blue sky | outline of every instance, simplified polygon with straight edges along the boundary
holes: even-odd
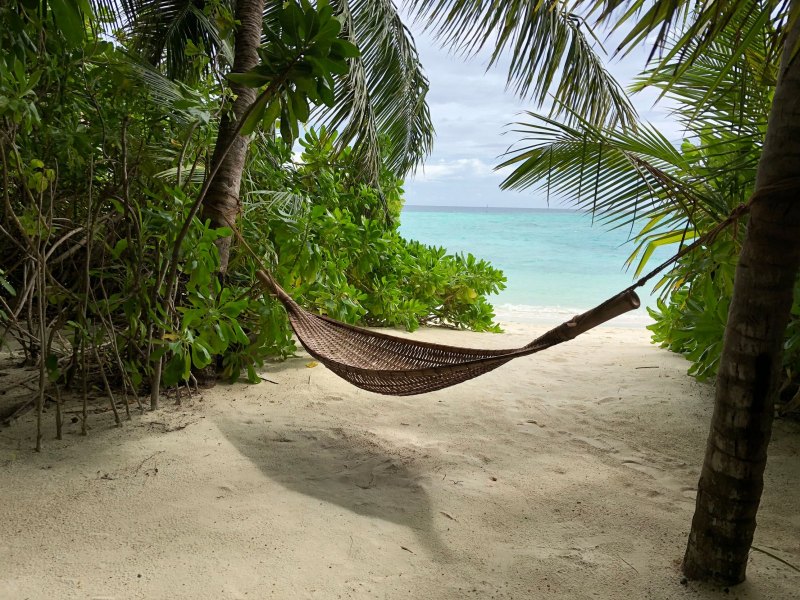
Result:
[[[531,103],[521,100],[505,90],[506,74],[500,67],[486,72],[486,55],[464,60],[441,49],[431,36],[422,32],[413,22],[411,26],[430,84],[428,99],[436,132],[433,151],[417,173],[406,180],[406,203],[410,205],[438,205],[524,207],[546,207],[546,198],[532,189],[522,192],[500,191],[499,186],[504,173],[493,171],[501,156],[515,140],[513,133],[504,134],[508,124],[518,119],[518,112],[537,108]],[[680,129],[664,106],[653,107],[656,93],[646,92],[631,97],[642,119],[656,125],[670,140],[681,140]],[[608,61],[606,66],[625,88],[646,63],[647,49],[636,49],[625,58]],[[566,207],[551,198],[551,208]]]

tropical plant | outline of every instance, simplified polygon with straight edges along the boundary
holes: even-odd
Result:
[[[503,274],[471,255],[450,255],[445,250],[406,240],[399,235],[397,219],[402,203],[401,182],[386,167],[382,172],[379,190],[358,181],[358,159],[351,149],[336,151],[336,134],[323,129],[310,131],[300,140],[303,150],[298,163],[293,165],[290,149],[283,139],[260,138],[254,145],[253,163],[244,196],[243,232],[249,246],[273,266],[273,272],[293,296],[317,312],[347,322],[415,329],[423,323],[498,332],[491,307],[484,296],[495,293],[504,288]],[[243,249],[232,262],[247,267],[239,270],[242,285],[253,280],[258,266]],[[382,208],[385,201],[394,218],[387,222]],[[264,211],[265,195],[273,208]]]
[[[260,121],[270,130],[277,116],[281,119],[281,133],[286,139],[298,135],[298,121],[305,122],[311,115],[309,100],[333,110],[335,89],[342,92],[347,103],[337,105],[331,117],[335,125],[346,123],[343,147],[352,141],[360,159],[362,180],[378,184],[379,140],[386,143],[388,165],[402,175],[427,153],[432,134],[427,106],[424,101],[427,85],[412,44],[389,2],[357,3],[355,12],[345,1],[333,7],[324,1],[312,5],[308,0],[266,3],[262,0],[240,0],[236,3],[187,0],[126,0],[121,3],[124,15],[111,20],[130,38],[129,48],[156,67],[163,64],[168,76],[189,76],[193,82],[202,74],[226,77],[230,85],[220,84],[221,97],[230,99],[230,109],[223,105],[215,147],[205,181],[194,207],[190,210],[174,246],[163,299],[165,310],[169,309],[177,284],[179,252],[197,211],[202,205],[202,217],[218,229],[236,225],[240,209],[240,187],[245,165],[250,133]],[[373,32],[366,41],[381,41],[378,50],[370,49],[364,62],[353,44],[338,37],[353,39],[375,29],[375,16],[392,21],[376,38]],[[219,271],[227,273],[232,237],[228,235],[217,238],[220,254]],[[158,364],[153,376],[152,406],[157,406],[161,374]],[[407,125],[398,129],[392,117],[400,110]],[[204,57],[196,67],[188,63]],[[381,86],[369,87],[377,79]],[[258,95],[255,88],[266,86]],[[371,26],[364,28],[364,17]],[[105,7],[110,3],[98,0]]]
[[[385,0],[332,0],[329,5],[342,24],[342,36],[361,50],[358,55],[349,57],[348,72],[335,74],[337,105],[314,113],[314,120],[332,130],[341,130],[336,149],[351,146],[358,157],[364,180],[374,183],[384,163],[397,176],[405,176],[428,153],[433,139],[433,128],[425,98],[428,86],[411,34],[402,21],[393,2]],[[254,50],[260,44],[241,40],[232,45],[231,36],[244,18],[255,23],[257,18],[246,16],[258,12],[253,4],[232,3],[228,0],[123,0],[124,17],[117,19],[117,26],[126,31],[137,54],[154,65],[163,64],[168,77],[184,78],[195,73],[198,56],[206,56],[201,66],[215,74],[225,74],[233,65],[235,52],[249,52],[251,61],[234,67],[232,72],[244,72],[258,63]],[[264,26],[261,42],[266,42],[280,27],[281,2],[260,0]]]
[[[458,53],[473,55],[486,48],[491,48],[489,68],[500,64],[502,59],[508,58],[508,83],[521,97],[530,98],[540,106],[548,103],[548,97],[552,94],[552,116],[569,118],[578,114],[594,125],[616,123],[627,126],[636,124],[637,114],[623,89],[604,67],[602,53],[596,50],[600,44],[585,16],[575,9],[575,3],[552,0],[512,0],[505,2],[487,2],[472,0],[409,0],[416,19],[436,35],[443,45]]]
[[[515,168],[502,185],[515,190],[532,186],[592,213],[609,226],[629,228],[636,244],[628,263],[636,266],[635,275],[641,275],[657,247],[672,246],[676,252],[680,245],[708,232],[750,196],[755,185],[756,167],[763,141],[776,66],[764,63],[770,31],[766,25],[747,52],[726,69],[741,22],[727,28],[675,79],[672,74],[681,66],[673,61],[645,72],[634,85],[635,90],[651,85],[661,89],[683,124],[687,138],[679,149],[653,127],[643,123],[633,129],[595,127],[574,114],[572,126],[529,112],[530,121],[518,123],[515,129],[524,138],[503,165]],[[731,228],[705,247],[682,258],[657,284],[665,298],[654,312],[654,340],[694,361],[689,373],[705,379],[716,375],[733,282],[733,273],[743,238],[743,229]],[[785,354],[786,372],[796,373],[794,348],[789,347]],[[757,18],[751,14],[744,18],[748,22]]]

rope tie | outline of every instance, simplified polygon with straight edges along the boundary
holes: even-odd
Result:
[[[773,185],[763,186],[753,193],[747,201],[734,208],[724,220],[720,222],[710,230],[698,238],[692,243],[682,248],[673,256],[660,264],[622,292],[633,291],[637,288],[642,286],[655,276],[672,264],[699,247],[713,242],[721,232],[751,210],[753,204],[771,193],[793,191],[800,192],[800,177],[788,179]]]

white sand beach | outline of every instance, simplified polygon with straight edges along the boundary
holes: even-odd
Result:
[[[788,600],[799,597],[800,572],[781,561],[800,567],[800,426],[776,420],[758,526],[746,584],[727,590],[681,581],[680,565],[693,510],[693,500],[712,408],[712,387],[688,378],[685,359],[650,345],[645,329],[601,327],[570,343],[517,360],[485,376],[447,390],[410,398],[381,397],[353,388],[304,355],[263,368],[262,375],[275,383],[219,385],[175,407],[168,397],[161,411],[138,415],[118,429],[99,397],[88,438],[79,436],[79,423],[66,423],[64,441],[55,441],[51,412],[44,416],[48,429],[43,453],[34,453],[34,416],[30,414],[0,433],[0,597],[4,599],[400,599],[716,599]],[[520,345],[544,330],[536,325],[511,325],[503,336],[430,329],[412,334],[423,339],[463,345],[506,347]]]

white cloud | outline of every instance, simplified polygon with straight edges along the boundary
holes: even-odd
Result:
[[[492,165],[476,158],[460,158],[452,160],[439,160],[434,163],[429,163],[422,166],[411,179],[418,183],[431,182],[457,178],[461,179],[465,177],[474,178],[494,177],[498,176],[494,171]]]
[[[407,203],[423,205],[512,206],[542,207],[547,205],[546,195],[533,189],[518,193],[499,189],[499,184],[509,171],[495,172],[492,168],[503,161],[503,154],[519,139],[519,135],[509,130],[509,124],[528,119],[520,112],[527,110],[539,112],[533,101],[520,98],[506,88],[507,56],[502,57],[499,65],[486,71],[490,54],[485,51],[470,59],[449,54],[430,34],[421,31],[420,24],[406,18],[415,38],[430,85],[428,100],[436,132],[433,152],[415,174],[407,178],[405,189]],[[683,136],[680,126],[669,112],[672,105],[663,99],[654,107],[659,92],[651,90],[633,96],[632,100],[643,120],[653,123],[671,140],[680,140]],[[651,46],[649,42],[641,44],[625,56],[618,55],[607,61],[607,68],[625,88],[645,66]],[[604,47],[612,53],[625,34],[618,32],[604,39]],[[557,199],[551,198],[551,206],[560,206]],[[547,113],[550,105],[546,103],[540,112]],[[605,31],[597,30],[598,35],[605,37]]]

